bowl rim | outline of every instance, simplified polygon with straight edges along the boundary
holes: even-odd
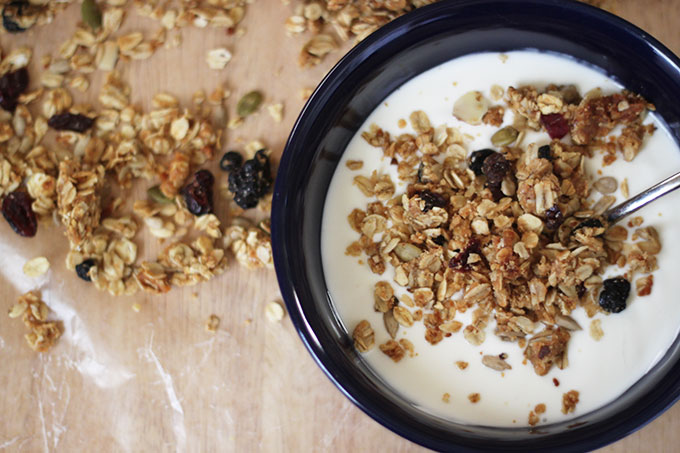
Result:
[[[291,320],[303,343],[315,362],[340,392],[372,419],[396,434],[420,445],[431,448],[441,448],[441,444],[434,444],[412,430],[405,430],[403,425],[384,415],[371,404],[367,404],[354,396],[346,387],[346,377],[339,374],[336,365],[329,362],[317,337],[311,328],[292,282],[292,277],[288,267],[284,230],[285,207],[288,201],[287,186],[287,174],[295,165],[293,153],[288,151],[297,143],[304,141],[304,124],[317,113],[318,106],[327,91],[337,88],[346,75],[368,59],[375,49],[394,36],[407,32],[409,28],[424,25],[440,12],[472,5],[522,4],[540,7],[555,7],[589,16],[588,19],[607,23],[669,61],[671,65],[680,68],[680,59],[662,43],[642,29],[622,18],[599,8],[574,0],[444,0],[414,10],[386,24],[357,44],[344,55],[321,80],[301,111],[288,137],[280,163],[273,194],[271,218],[272,251],[278,283]],[[642,428],[662,414],[680,398],[680,384],[672,394],[646,408],[644,416],[629,420],[609,432],[602,433],[596,438],[582,440],[579,444],[564,446],[570,448],[595,449],[612,443]],[[450,445],[460,451],[468,451],[467,447]]]

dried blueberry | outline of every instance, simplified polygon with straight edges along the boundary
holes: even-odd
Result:
[[[5,197],[2,204],[2,212],[4,217],[16,233],[25,237],[33,237],[37,232],[37,222],[35,214],[32,208],[32,200],[28,193],[21,191],[15,191]]]
[[[55,130],[67,130],[81,133],[91,128],[94,124],[94,119],[81,114],[64,113],[53,115],[48,121],[48,125]]]
[[[187,205],[187,209],[194,215],[199,216],[213,212],[213,192],[214,176],[207,170],[198,170],[193,176],[187,185],[183,188],[181,192]]]
[[[482,167],[482,172],[487,178],[487,182],[491,185],[500,184],[510,169],[511,166],[509,161],[500,153],[495,152],[487,157],[484,161]]]
[[[236,151],[227,151],[223,156],[220,161],[220,168],[224,171],[230,172],[238,169],[243,164],[243,159],[240,153]]]
[[[618,277],[605,280],[603,283],[603,289],[599,297],[599,305],[606,311],[612,313],[618,313],[622,311],[626,308],[626,301],[629,295],[630,289],[630,283],[624,278]]]
[[[20,33],[31,27],[37,21],[37,10],[28,1],[20,0],[16,0],[8,3],[2,8],[2,20],[3,26],[8,33]]]
[[[29,82],[29,77],[28,70],[24,67],[8,73],[1,77],[0,78],[0,107],[10,112],[15,110],[18,102],[18,97],[27,89]]]
[[[257,206],[260,199],[270,190],[272,182],[269,158],[264,149],[258,151],[253,158],[245,162],[240,169],[232,171],[229,175],[229,189],[234,195],[235,202],[243,209],[249,209]]]
[[[538,158],[542,158],[551,161],[553,160],[553,158],[550,145],[545,145],[538,148]]]
[[[438,207],[442,208],[447,206],[447,201],[445,197],[439,194],[432,192],[428,190],[423,190],[417,195],[425,202],[425,206],[423,208],[423,212],[427,212],[434,207]]]
[[[482,167],[484,162],[486,158],[495,153],[495,151],[490,149],[483,149],[472,152],[470,155],[468,161],[469,168],[478,176],[482,176]]]
[[[550,230],[556,230],[563,223],[564,219],[562,212],[559,207],[559,206],[555,205],[546,210],[545,219],[545,223],[546,227]]]
[[[79,278],[83,279],[82,280],[90,282],[91,278],[89,274],[90,269],[96,265],[95,259],[86,259],[75,267],[76,272]]]

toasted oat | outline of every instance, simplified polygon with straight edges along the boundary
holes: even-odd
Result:
[[[36,277],[44,275],[49,270],[50,264],[47,258],[41,256],[32,259],[26,262],[23,267],[23,273],[29,277]]]
[[[361,169],[365,163],[361,160],[348,160],[346,163],[347,168],[354,171]]]
[[[636,292],[639,297],[650,295],[651,293],[654,281],[654,277],[651,274],[640,278],[636,280]]]
[[[379,348],[383,353],[389,357],[395,362],[399,362],[405,355],[405,351],[401,344],[393,340],[389,340],[385,343],[380,345]]]
[[[366,352],[374,346],[375,340],[374,332],[369,322],[365,320],[361,320],[354,329],[352,336],[354,340],[354,344],[357,350],[361,352]]]

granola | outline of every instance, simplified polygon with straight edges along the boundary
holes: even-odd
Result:
[[[626,91],[606,96],[594,91],[582,97],[574,87],[549,85],[543,90],[532,86],[497,88],[498,93],[506,93],[505,104],[492,107],[479,91],[468,92],[455,102],[454,116],[473,125],[483,121],[500,127],[499,116],[506,108],[515,116],[515,125],[499,129],[492,139],[500,151],[480,150],[468,155],[465,138],[456,128],[433,124],[422,109],[408,115],[414,134],[391,135],[375,124],[361,136],[395,166],[401,189],[388,173],[361,174],[363,167],[348,161],[354,183],[367,199],[366,207],[352,210],[347,221],[360,237],[346,248],[348,256],[364,256],[371,271],[382,276],[388,268],[394,271],[393,282],[382,280],[375,286],[374,310],[384,313],[384,325],[391,338],[379,348],[397,362],[404,356],[396,337],[398,329],[424,323],[426,340],[434,345],[459,331],[470,344],[483,345],[492,319],[497,337],[517,344],[538,375],[545,375],[555,366],[562,369],[568,366],[567,347],[573,331],[582,329],[569,314],[581,306],[589,316],[612,309],[601,301],[603,275],[610,265],[627,266],[626,278],[629,282],[636,273],[649,274],[657,268],[655,255],[662,249],[658,234],[652,226],[637,228],[628,242],[628,229],[619,225],[609,227],[599,216],[615,202],[617,179],[607,176],[592,182],[584,168],[585,159],[593,155],[616,125],[633,128],[641,135],[653,133],[653,128],[641,124],[645,110],[654,108],[639,96]],[[523,144],[522,133],[528,129],[543,130],[553,137],[549,145]],[[503,356],[483,356],[483,365],[499,371],[512,369]],[[640,295],[651,289],[651,274],[637,280]],[[466,326],[455,317],[471,309],[472,321]],[[559,140],[570,132],[574,144]],[[625,158],[629,150],[619,147]]]

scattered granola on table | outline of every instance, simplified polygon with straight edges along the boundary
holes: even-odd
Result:
[[[49,313],[49,308],[41,299],[40,294],[36,291],[30,291],[19,297],[18,302],[9,310],[9,318],[15,318],[22,317],[24,324],[30,332],[24,336],[28,344],[34,351],[40,352],[44,352],[50,349],[57,341],[62,334],[62,330],[58,322],[47,320]]]

